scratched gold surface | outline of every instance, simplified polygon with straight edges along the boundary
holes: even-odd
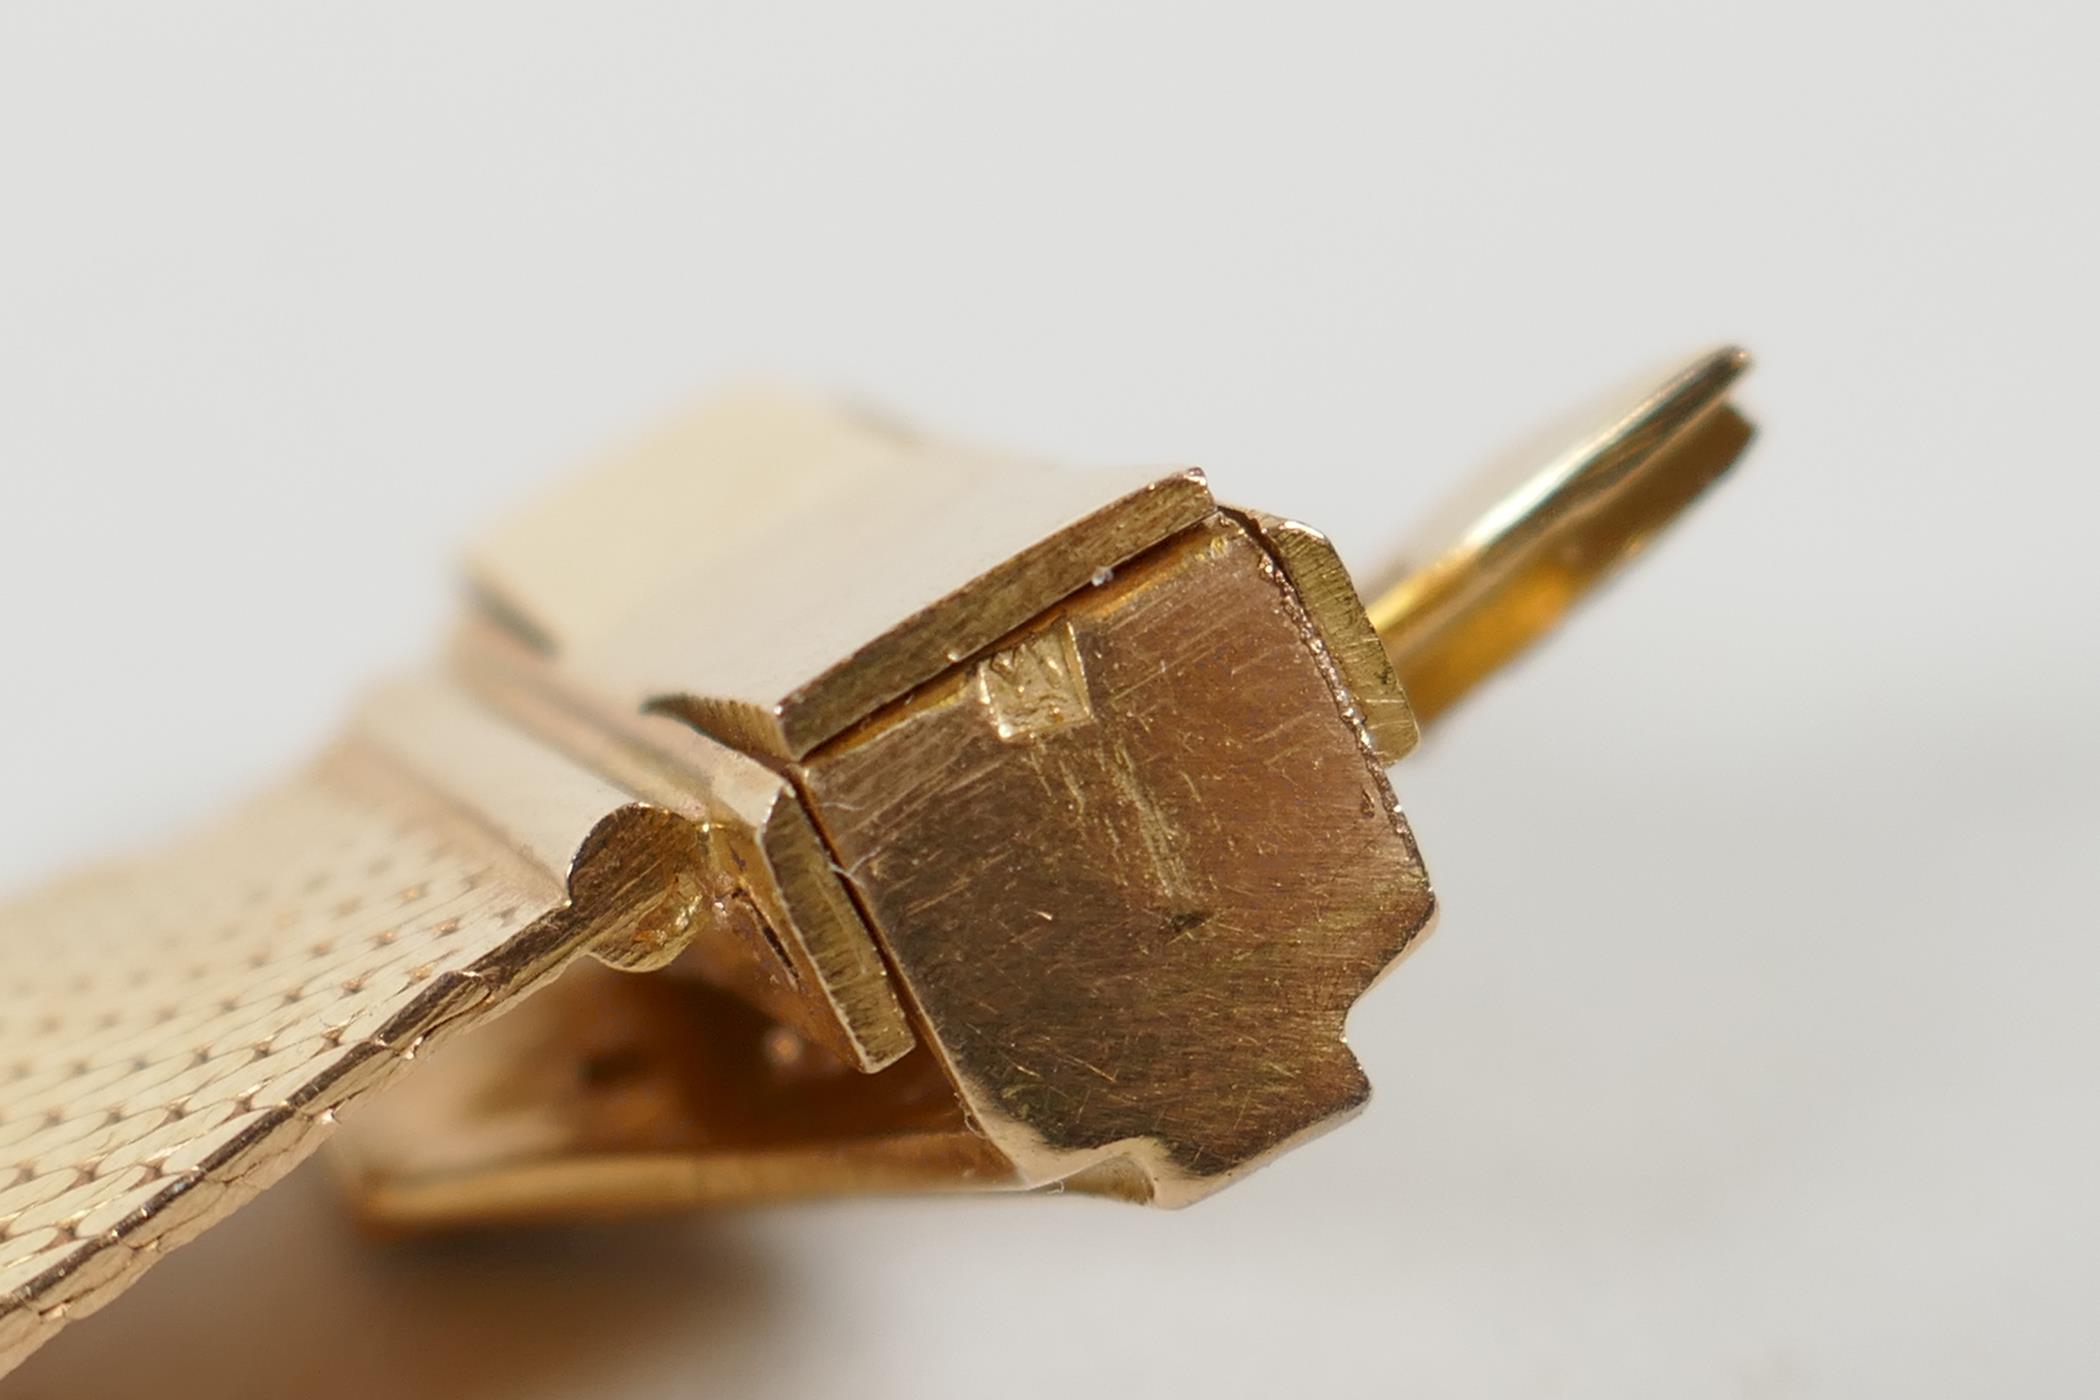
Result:
[[[884,712],[800,770],[817,815],[975,1125],[1013,1161],[1023,1185],[1055,1183],[1174,1206],[1198,1199],[1362,1106],[1369,1084],[1343,1039],[1348,1008],[1430,927],[1436,900],[1362,711],[1281,570],[1241,524],[1218,514],[1066,601],[992,654]]]

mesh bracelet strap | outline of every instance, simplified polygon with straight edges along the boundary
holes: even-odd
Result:
[[[580,920],[561,917],[568,894],[560,881],[361,745],[335,749],[299,777],[254,799],[214,829],[150,857],[89,873],[0,909],[0,1372],[18,1363],[66,1322],[108,1302],[164,1253],[226,1215],[314,1151],[346,1103],[388,1080],[439,1038],[490,1016],[591,942]]]

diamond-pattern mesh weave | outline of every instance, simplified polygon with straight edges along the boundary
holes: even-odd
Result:
[[[0,909],[0,1372],[12,1367],[64,1323],[108,1301],[164,1252],[232,1210],[313,1150],[346,1102],[392,1075],[443,1034],[499,1009],[505,997],[573,952],[548,914],[564,902],[563,887],[371,755],[344,748],[249,804],[211,831],[151,857],[87,873]]]

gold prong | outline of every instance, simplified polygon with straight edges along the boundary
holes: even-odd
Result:
[[[1701,356],[1560,455],[1495,504],[1370,604],[1370,615],[1421,723],[1430,721],[1551,628],[1583,596],[1616,571],[1733,464],[1753,436],[1752,425],[1727,403],[1727,395],[1751,361],[1745,351],[1729,346]]]

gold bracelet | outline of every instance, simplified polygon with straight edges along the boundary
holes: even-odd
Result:
[[[304,772],[174,849],[77,877],[0,910],[0,1371],[308,1156],[356,1104],[337,1147],[358,1208],[402,1230],[872,1191],[1067,1189],[1175,1206],[1194,1200],[1362,1106],[1369,1086],[1341,1037],[1348,1008],[1427,931],[1436,901],[1386,774],[1430,720],[1536,637],[1732,463],[1750,432],[1725,399],[1746,360],[1731,350],[1698,359],[1575,446],[1366,607],[1326,539],[1294,522],[1217,505],[1198,471],[1067,473],[930,440],[864,413],[757,394],[717,404],[495,530],[473,554],[474,607],[441,662],[378,689],[337,744]],[[523,1004],[520,1014],[451,1046],[454,1034]]]

